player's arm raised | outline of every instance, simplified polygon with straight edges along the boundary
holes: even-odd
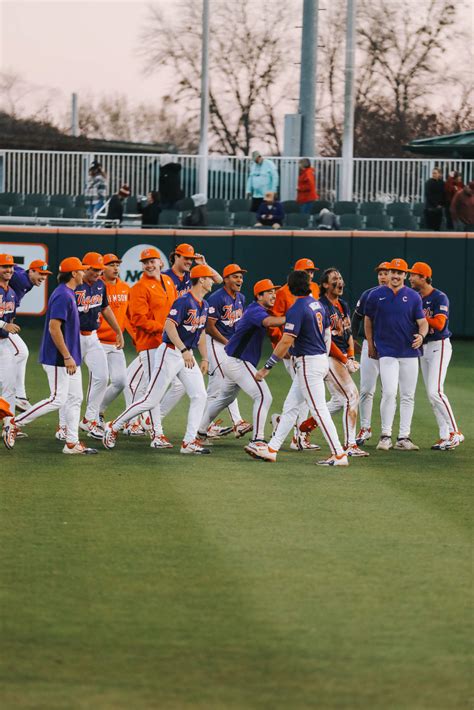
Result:
[[[166,319],[164,329],[171,342],[181,353],[186,367],[192,369],[195,363],[192,350],[191,350],[185,346],[179,335],[176,324],[171,319]]]
[[[66,345],[61,327],[63,322],[58,319],[51,319],[49,323],[49,332],[54,344],[59,352],[63,357],[66,370],[69,375],[73,375],[77,369],[77,365],[76,363],[70,354]]]
[[[195,259],[195,263],[198,264],[206,265],[213,270],[214,274],[213,274],[212,278],[215,284],[220,284],[224,281],[223,280],[222,276],[211,266],[207,264],[206,260],[204,255],[200,254],[195,254],[194,259]]]
[[[428,322],[426,318],[421,318],[416,320],[418,326],[419,332],[413,336],[413,341],[412,348],[417,349],[421,347],[423,343],[424,339],[427,335],[429,330],[429,326]]]
[[[116,348],[121,350],[124,346],[124,341],[123,334],[118,323],[114,313],[110,306],[106,306],[101,312],[103,317],[110,326],[114,331],[116,335]]]

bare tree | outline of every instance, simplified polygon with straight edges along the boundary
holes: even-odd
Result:
[[[25,79],[21,74],[10,69],[0,72],[0,109],[13,118],[28,118],[36,120],[51,121],[51,105],[58,92],[53,89],[34,84]],[[28,111],[26,107],[27,103],[30,107]]]
[[[278,108],[287,91],[285,80],[292,67],[292,46],[288,39],[294,20],[291,4],[283,0],[274,0],[255,3],[250,0],[220,0],[213,4],[210,38],[210,128],[212,149],[229,154],[248,154],[255,141],[267,145],[271,153],[279,154],[280,150]],[[174,102],[185,108],[190,121],[196,120],[199,108],[201,63],[201,4],[193,0],[179,0],[179,8],[173,21],[169,21],[156,5],[150,7],[147,25],[142,31],[140,53],[143,59],[145,72],[149,74],[165,67],[172,69],[175,80]]]

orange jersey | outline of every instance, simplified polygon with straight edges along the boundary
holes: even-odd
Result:
[[[162,274],[158,280],[143,273],[142,277],[130,290],[128,317],[135,332],[135,345],[138,352],[155,348],[161,344],[164,325],[171,306],[177,297],[177,292],[173,282],[169,276]]]
[[[284,316],[292,305],[295,303],[296,297],[292,295],[287,284],[286,284],[277,290],[275,303],[272,309],[272,315],[277,316]],[[283,333],[283,327],[274,327],[269,329],[270,338],[274,348],[281,338]],[[318,284],[311,282],[311,295],[316,299],[318,299],[320,293]]]
[[[118,279],[115,284],[105,282],[107,299],[122,332],[126,329],[130,332],[127,326],[127,321],[126,317],[129,299],[129,295],[130,287],[124,282]],[[98,331],[98,337],[100,341],[105,344],[115,344],[117,336],[105,319],[101,315],[101,322]]]

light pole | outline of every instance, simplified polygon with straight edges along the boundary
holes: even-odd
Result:
[[[202,47],[201,70],[201,103],[200,126],[199,159],[199,192],[207,196],[208,186],[208,133],[209,111],[209,0],[203,0],[202,25]]]
[[[299,111],[301,118],[301,151],[300,155],[310,157],[315,156],[315,118],[316,96],[316,69],[318,34],[318,20],[319,0],[303,0],[302,36],[301,55]]]
[[[353,155],[354,133],[354,81],[355,61],[356,39],[356,4],[357,0],[347,0],[346,38],[345,61],[344,117],[344,125],[342,151],[342,169],[340,179],[340,200],[347,201],[351,201],[353,196]]]

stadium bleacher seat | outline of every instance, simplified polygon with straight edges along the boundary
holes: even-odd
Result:
[[[300,211],[298,202],[294,200],[287,200],[282,203],[285,213],[285,214],[292,213],[299,213]]]
[[[231,199],[229,203],[229,211],[235,213],[244,211],[249,210],[251,202],[247,199],[243,199],[239,198],[240,199]]]
[[[64,208],[62,216],[63,218],[72,219],[83,219],[87,218],[86,210],[82,207],[76,207],[72,207]]]
[[[311,214],[319,214],[320,211],[325,208],[326,209],[331,209],[331,202],[327,200],[316,200],[313,204],[311,211]]]
[[[175,207],[179,212],[189,211],[193,209],[194,205],[193,199],[189,197],[185,197],[177,201]]]
[[[417,231],[419,228],[419,220],[412,215],[408,213],[409,214],[398,214],[393,217],[393,222],[392,226],[393,230],[408,231]]]
[[[282,226],[292,229],[306,229],[309,225],[310,215],[302,213],[296,212],[291,212],[285,215],[284,225]]]
[[[0,194],[0,204],[5,204],[11,206],[17,206],[23,204],[22,194],[17,192],[4,192]]]
[[[366,216],[365,229],[375,231],[386,231],[391,229],[391,220],[384,214],[370,214]]]
[[[81,195],[76,195],[74,199],[74,206],[78,208],[85,208],[86,206],[86,199],[84,195],[80,194]]]
[[[393,203],[388,203],[386,211],[388,216],[393,217],[398,216],[411,215],[411,207],[409,203],[395,202]]]
[[[9,216],[11,212],[11,208],[10,205],[0,203],[0,216]]]
[[[46,207],[48,204],[48,196],[44,194],[38,193],[33,193],[31,194],[26,194],[25,197],[24,203],[26,206],[41,207]]]
[[[418,203],[413,203],[411,204],[411,208],[412,214],[416,217],[422,217],[424,216],[424,212],[425,206],[423,202],[416,202]]]
[[[229,214],[225,211],[222,210],[218,211],[208,211],[208,226],[217,227],[227,227],[230,223],[230,219]]]
[[[364,224],[363,219],[361,215],[348,213],[349,214],[340,214],[340,228],[343,230],[357,230],[362,229]]]
[[[234,213],[233,220],[233,225],[236,227],[251,227],[255,226],[256,218],[255,214],[249,211],[239,211]]]
[[[57,218],[61,217],[62,209],[58,207],[54,206],[40,206],[37,210],[37,217],[46,218]]]
[[[208,212],[211,211],[211,212],[226,211],[226,200],[219,198],[210,198],[207,202],[207,206]]]
[[[360,214],[364,216],[373,215],[384,215],[384,204],[379,202],[363,202],[360,206]]]
[[[339,201],[334,203],[333,212],[338,215],[343,215],[356,214],[358,206],[356,202],[346,201]]]
[[[54,194],[50,196],[50,207],[66,208],[75,207],[75,201],[73,196],[64,194]]]
[[[12,216],[21,217],[35,217],[37,209],[35,206],[29,205],[16,205],[12,207]]]
[[[165,209],[160,213],[159,224],[169,226],[175,226],[179,225],[179,211],[175,210]]]

